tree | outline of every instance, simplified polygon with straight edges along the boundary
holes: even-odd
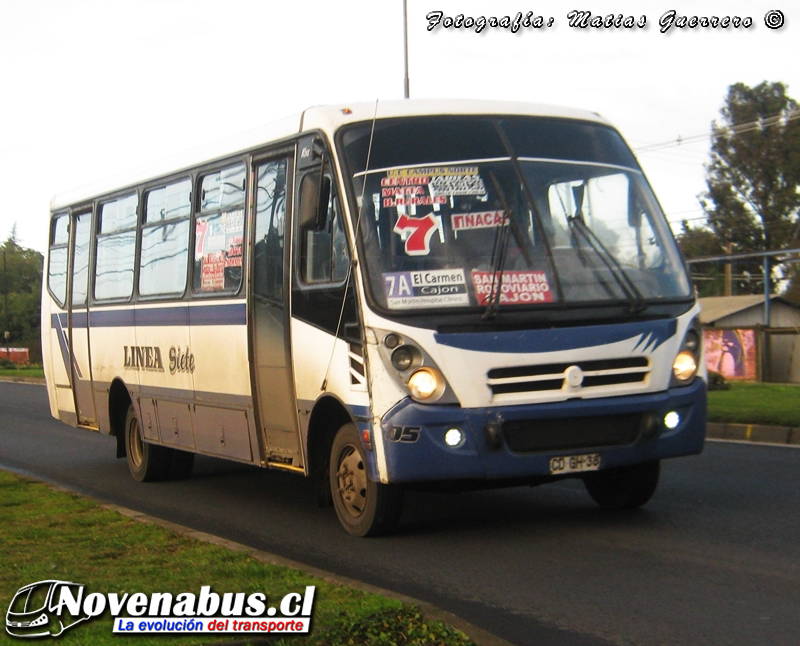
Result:
[[[0,286],[3,290],[3,297],[0,303],[2,307],[2,317],[0,323],[3,331],[8,331],[10,344],[30,348],[31,360],[39,360],[41,355],[40,346],[40,322],[43,257],[38,251],[18,246],[15,226],[8,238],[0,247],[4,269],[3,282]]]
[[[753,89],[741,83],[730,86],[722,111],[722,123],[712,123],[711,159],[706,168],[708,190],[701,198],[711,229],[725,245],[730,242],[734,253],[777,250],[799,245],[800,236],[800,110],[797,103],[787,95],[785,84],[763,82]],[[745,265],[737,264],[737,271],[746,271],[761,277],[749,286],[752,293],[763,292],[763,272],[761,260]]]
[[[685,220],[682,224],[682,231],[677,237],[677,241],[684,256],[688,259],[702,257],[723,255],[725,251],[718,236],[712,230],[702,227],[692,228]],[[713,263],[694,263],[690,266],[692,277],[700,297],[715,296],[722,294],[724,290],[724,272],[721,264]]]

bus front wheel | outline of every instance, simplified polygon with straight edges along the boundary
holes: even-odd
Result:
[[[171,464],[170,450],[164,447],[143,442],[139,421],[132,403],[128,409],[125,422],[125,442],[128,467],[134,479],[140,482],[163,480],[169,475]]]
[[[657,488],[660,472],[660,465],[659,460],[636,465],[607,469],[588,474],[584,478],[584,484],[591,498],[604,510],[621,510],[641,507],[651,499]]]
[[[339,429],[333,441],[329,466],[329,476],[334,506],[341,523],[350,534],[361,537],[372,536],[388,533],[396,527],[402,508],[403,490],[395,485],[388,485],[371,481],[367,473],[365,452],[357,428],[352,424],[346,424]]]

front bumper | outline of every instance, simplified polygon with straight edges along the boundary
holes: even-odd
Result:
[[[639,463],[666,458],[700,453],[703,447],[706,427],[706,384],[697,378],[691,385],[651,394],[529,405],[466,409],[456,406],[418,404],[407,398],[398,404],[382,418],[381,427],[389,483],[402,483],[451,480],[484,480],[550,476],[550,459],[557,456],[596,453],[601,455],[601,469]],[[449,447],[444,440],[446,430],[460,428],[465,438],[459,447]],[[680,421],[673,429],[666,428],[663,417],[673,411],[678,413]],[[486,429],[500,430],[499,438]]]

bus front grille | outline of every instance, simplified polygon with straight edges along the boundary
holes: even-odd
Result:
[[[568,363],[496,368],[488,371],[488,385],[493,395],[532,392],[585,389],[621,384],[631,384],[644,382],[649,372],[649,360],[645,357],[628,357],[630,358],[587,361]],[[577,371],[580,375],[579,385],[568,382],[569,371]]]
[[[585,449],[627,445],[634,443],[639,436],[642,425],[642,413],[591,417],[578,417],[547,419],[505,421],[502,426],[503,435],[510,451],[524,453],[540,451]]]

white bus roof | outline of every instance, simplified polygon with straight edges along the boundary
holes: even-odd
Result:
[[[341,126],[362,121],[410,116],[443,115],[525,115],[585,120],[608,124],[606,120],[593,112],[541,104],[480,100],[396,100],[363,103],[317,106],[309,108],[303,112],[238,134],[210,145],[205,145],[153,163],[141,168],[132,170],[55,195],[51,201],[51,211],[61,210],[70,206],[83,204],[98,197],[167,175],[176,174],[203,164],[227,157],[307,131],[321,130],[331,135]]]

